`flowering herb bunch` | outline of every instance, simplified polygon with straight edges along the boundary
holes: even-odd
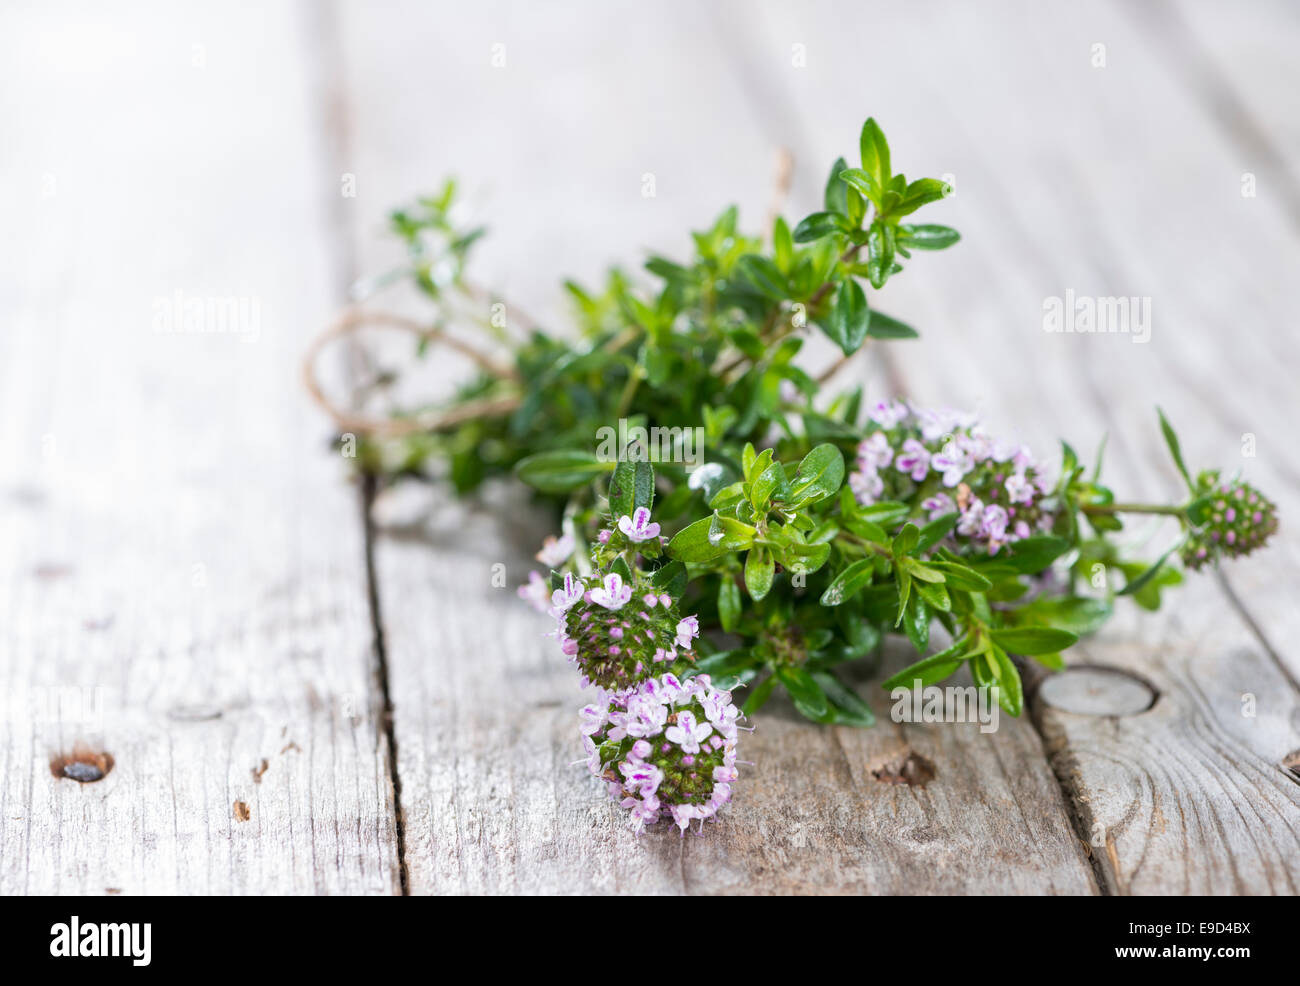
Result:
[[[860,167],[832,166],[821,209],[792,226],[777,218],[766,241],[740,233],[734,208],[693,236],[694,254],[682,263],[655,256],[646,261],[647,281],[614,269],[601,292],[567,285],[577,305],[577,336],[554,336],[532,325],[521,335],[487,316],[483,329],[511,354],[508,362],[479,354],[480,371],[446,407],[401,409],[360,443],[359,466],[379,479],[442,472],[464,493],[492,476],[513,473],[555,505],[558,536],[548,540],[523,595],[555,615],[560,646],[599,694],[585,725],[592,765],[645,824],[667,811],[676,822],[705,817],[730,793],[734,739],[708,711],[744,687],[740,716],[754,713],[780,687],[804,716],[821,723],[870,725],[872,711],[839,673],[845,663],[867,657],[890,632],[909,639],[919,659],[884,685],[932,684],[965,667],[1013,715],[1024,706],[1020,667],[1026,658],[1059,668],[1062,651],[1102,624],[1121,595],[1150,610],[1183,574],[1256,550],[1277,527],[1276,508],[1238,477],[1208,470],[1191,479],[1170,423],[1158,421],[1188,492],[1167,504],[1122,503],[1100,479],[1101,451],[1090,472],[1067,443],[1049,464],[958,412],[823,390],[840,363],[816,375],[797,362],[806,334],[820,330],[849,358],[867,342],[912,338],[914,330],[877,310],[874,297],[917,251],[947,248],[959,240],[949,227],[915,224],[914,212],[944,198],[946,185],[896,174],[881,128],[869,119],[860,132]],[[411,259],[403,271],[437,306],[419,344],[442,340],[449,326],[500,304],[465,280],[467,257],[480,232],[459,226],[452,187],[393,217]],[[1168,516],[1179,534],[1156,560],[1131,557],[1123,534],[1125,514]],[[697,754],[681,742],[707,725],[722,745]],[[644,712],[661,732],[639,737]],[[667,444],[650,440],[653,428],[674,436]],[[703,449],[687,448],[698,427]]]
[[[649,567],[663,552],[660,526],[650,520],[654,491],[652,467],[625,461],[616,468],[610,482],[610,514],[619,518],[615,527],[599,530],[591,554],[592,574],[552,573],[549,604],[561,650],[579,670],[582,685],[594,686],[595,698],[579,712],[590,773],[606,781],[611,798],[629,811],[630,825],[639,832],[666,812],[684,833],[692,820],[710,820],[731,797],[731,784],[737,777],[736,746],[741,718],[728,690],[715,688],[708,674],[699,673],[693,642],[700,636],[697,615],[681,616],[677,603],[686,584],[686,569],[679,563]],[[557,555],[566,549],[557,539],[545,549]]]

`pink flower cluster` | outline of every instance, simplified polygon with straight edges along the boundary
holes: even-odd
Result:
[[[611,798],[630,811],[630,824],[637,833],[667,812],[683,833],[692,821],[711,819],[731,798],[731,783],[737,779],[736,752],[739,713],[728,692],[715,689],[706,674],[682,681],[669,673],[639,682],[635,687],[618,693],[597,689],[596,699],[580,711],[588,767],[593,775],[606,780]]]
[[[636,571],[628,582],[618,571],[584,577],[568,572],[555,590],[537,571],[518,594],[554,618],[561,650],[578,669],[582,686],[595,686],[596,699],[580,711],[588,767],[606,782],[613,799],[630,812],[630,824],[638,833],[667,813],[683,832],[693,820],[709,820],[729,800],[736,775],[735,747],[740,715],[728,692],[715,689],[707,675],[681,680],[694,662],[693,642],[700,634],[696,615],[680,617],[675,600]],[[659,527],[642,507],[634,516],[620,518],[617,527],[632,544],[659,537]],[[560,553],[552,547],[547,557],[554,559]]]
[[[991,438],[974,416],[949,409],[921,409],[896,401],[880,401],[868,410],[875,429],[858,447],[857,469],[849,475],[849,485],[859,503],[868,505],[883,501],[901,501],[919,505],[929,519],[956,512],[959,516],[953,535],[957,546],[980,546],[993,555],[1004,545],[1051,529],[1056,517],[1045,501],[1054,487],[1042,474],[1027,447]]]

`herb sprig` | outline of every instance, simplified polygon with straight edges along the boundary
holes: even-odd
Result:
[[[555,503],[562,534],[538,555],[551,572],[520,592],[549,610],[562,592],[663,596],[674,615],[692,611],[699,636],[629,661],[624,646],[556,611],[566,653],[609,685],[671,670],[675,681],[705,675],[715,690],[748,687],[742,713],[751,714],[783,687],[804,716],[821,723],[871,725],[872,711],[836,670],[871,653],[888,633],[907,637],[919,660],[883,682],[887,688],[934,684],[965,666],[1011,715],[1024,708],[1020,660],[1061,668],[1063,651],[1104,622],[1121,596],[1151,610],[1182,574],[1261,547],[1277,526],[1275,507],[1256,489],[1216,470],[1189,473],[1173,428],[1161,413],[1158,422],[1189,492],[1175,503],[1142,505],[1120,501],[1093,470],[1064,442],[1056,477],[1026,449],[1001,443],[967,415],[866,398],[860,387],[828,397],[822,389],[832,370],[815,376],[796,360],[809,330],[822,331],[848,359],[870,341],[913,339],[916,330],[877,309],[875,297],[918,251],[947,249],[960,239],[948,226],[914,223],[915,213],[945,198],[943,182],[894,173],[889,145],[874,119],[861,128],[858,167],[837,159],[826,183],[823,207],[792,226],[778,217],[765,241],[741,233],[735,207],[692,236],[694,253],[682,262],[651,255],[639,277],[614,267],[599,290],[566,283],[576,309],[576,335],[553,335],[521,320],[508,303],[472,286],[465,277],[470,251],[483,232],[455,222],[455,185],[392,215],[392,229],[408,246],[409,264],[386,279],[412,281],[436,306],[416,354],[469,320],[510,360],[495,360],[462,341],[481,369],[443,410],[407,409],[359,436],[358,464],[383,480],[442,471],[461,494],[511,472]],[[1179,535],[1155,561],[1132,558],[1117,536],[1126,513],[1166,515],[1177,522]],[[633,756],[615,742],[609,756]],[[595,757],[598,774],[614,762]]]

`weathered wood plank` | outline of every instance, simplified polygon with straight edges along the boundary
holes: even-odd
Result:
[[[297,389],[297,360],[336,295],[323,247],[327,196],[337,193],[338,176],[321,171],[304,28],[291,7],[180,11],[164,4],[125,10],[27,5],[0,13],[0,87],[14,96],[0,110],[6,145],[1,193],[8,234],[0,245],[5,321],[0,350],[0,710],[0,894],[395,893],[399,885],[390,775],[377,702],[359,510],[327,445],[328,427]],[[113,757],[108,776],[86,785],[52,773],[51,759],[80,749]],[[175,297],[185,300],[234,297],[236,320],[172,321]],[[46,703],[69,688],[62,711]]]
[[[1152,403],[1162,403],[1179,424],[1192,462],[1233,464],[1249,431],[1259,440],[1260,456],[1243,462],[1289,511],[1296,485],[1283,450],[1291,387],[1284,367],[1294,365],[1292,315],[1280,289],[1300,258],[1284,205],[1241,198],[1242,149],[1220,131],[1212,111],[1161,62],[1138,56],[1145,36],[1117,5],[1051,8],[1015,5],[993,35],[981,23],[992,12],[954,6],[924,35],[961,86],[927,72],[935,87],[915,94],[903,121],[919,128],[916,159],[958,179],[951,220],[968,238],[941,263],[916,264],[889,304],[924,330],[922,345],[887,350],[899,380],[921,401],[979,408],[997,431],[1017,430],[1044,454],[1060,432],[1085,451],[1109,431],[1106,472],[1127,499],[1177,498],[1179,485],[1153,422]],[[1154,683],[1162,696],[1150,711],[1120,718],[1082,716],[1039,703],[1041,722],[1087,840],[1101,822],[1096,860],[1107,890],[1135,893],[1295,892],[1296,787],[1278,764],[1297,744],[1294,689],[1278,662],[1295,660],[1286,647],[1262,647],[1250,623],[1274,626],[1273,640],[1289,640],[1284,590],[1236,593],[1268,619],[1245,618],[1211,578],[1171,595],[1163,618],[1139,622],[1131,611],[1073,658],[1129,670]],[[1154,314],[1151,342],[1137,346],[1126,336],[1059,336],[1042,331],[1042,303],[1068,289],[1083,295],[1150,296]],[[811,38],[828,68],[809,77],[799,107],[804,124],[850,82],[851,32],[814,32],[817,25],[773,6],[768,29],[775,36]],[[1292,586],[1296,570],[1285,545],[1229,569],[1232,584]],[[1093,43],[1107,44],[1105,68],[1090,64]],[[1247,692],[1259,700],[1256,717],[1242,715]],[[1139,522],[1137,534],[1171,537]],[[886,61],[870,71],[898,71]]]
[[[971,726],[896,726],[889,721],[887,695],[866,686],[883,724],[872,730],[820,729],[774,707],[745,742],[745,758],[754,760],[723,820],[699,839],[662,831],[635,839],[580,766],[573,714],[581,694],[539,619],[491,581],[493,563],[506,564],[515,586],[531,566],[528,556],[547,526],[510,494],[489,509],[448,505],[445,490],[428,493],[422,517],[418,490],[386,498],[385,515],[400,512],[399,500],[416,500],[402,536],[381,537],[376,549],[377,579],[394,701],[411,892],[655,892],[1092,893],[1096,887],[1037,736],[1028,722],[1006,722],[991,736]],[[641,243],[677,254],[686,248],[683,223],[701,224],[726,202],[739,200],[755,225],[769,198],[771,148],[778,146],[765,100],[750,95],[754,78],[793,71],[789,43],[765,47],[773,66],[749,72],[729,56],[745,18],[682,6],[671,15],[596,6],[545,12],[483,4],[450,27],[413,5],[401,8],[403,23],[430,25],[396,36],[366,10],[344,10],[350,93],[366,112],[355,117],[365,234],[388,207],[452,169],[499,195],[489,215],[497,235],[482,257],[488,285],[549,316],[561,311],[556,281],[567,272],[590,278],[613,257],[635,262]],[[933,762],[936,777],[923,788],[881,780],[912,752]],[[430,94],[454,90],[476,98],[440,104],[436,126],[413,128]],[[851,106],[835,152],[854,143],[861,107]],[[386,252],[367,240],[361,253],[365,269],[382,268]],[[649,171],[658,179],[655,199],[642,199],[640,180]],[[494,41],[507,44],[504,70],[489,63]],[[820,145],[798,151],[810,161],[832,160]],[[810,195],[823,178],[800,178]]]

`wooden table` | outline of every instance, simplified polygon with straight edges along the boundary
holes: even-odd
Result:
[[[1300,260],[1298,10],[1290,3],[732,3],[210,5],[7,5],[0,14],[1,239],[0,310],[0,893],[372,893],[522,892],[1227,894],[1296,892],[1300,879],[1300,692],[1295,411],[1300,339],[1292,296]],[[637,840],[575,760],[577,686],[534,615],[490,578],[497,563],[519,584],[543,531],[518,489],[457,506],[444,488],[396,488],[367,510],[298,380],[298,360],[360,274],[381,271],[397,254],[382,232],[385,211],[456,171],[492,228],[477,276],[554,326],[563,324],[562,276],[592,281],[611,260],[634,266],[646,247],[683,255],[686,234],[735,201],[753,229],[770,203],[775,148],[790,147],[797,162],[787,215],[813,209],[828,161],[853,149],[865,114],[881,119],[908,174],[950,175],[958,194],[938,211],[966,237],[951,253],[922,258],[889,291],[889,310],[922,328],[923,341],[877,346],[846,369],[882,393],[971,408],[1050,457],[1058,435],[1089,451],[1108,433],[1107,476],[1133,498],[1177,495],[1151,405],[1170,413],[1193,464],[1240,466],[1280,502],[1284,533],[1265,555],[1189,582],[1157,617],[1121,616],[1069,655],[1076,668],[1040,692],[1032,714],[984,735],[974,726],[892,724],[883,692],[866,686],[882,723],[870,730],[812,727],[778,705],[761,714],[734,805],[699,839],[662,829]],[[1152,339],[1044,333],[1042,302],[1065,293],[1151,298]],[[245,305],[227,331],[191,332],[185,305],[217,297]],[[113,765],[93,784],[57,776],[64,755]],[[934,765],[927,784],[888,783],[909,756]],[[346,360],[323,367],[333,388],[350,385]],[[833,358],[814,342],[810,367]]]

